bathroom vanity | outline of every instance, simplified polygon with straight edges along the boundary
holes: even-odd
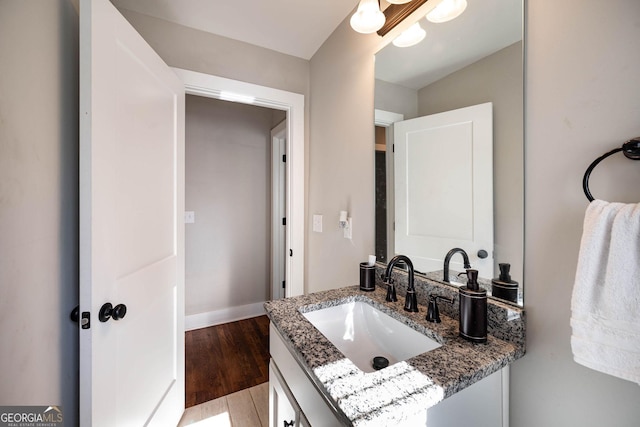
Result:
[[[410,426],[427,425],[431,427],[468,425],[493,427],[508,425],[508,364],[524,355],[524,312],[521,308],[496,301],[489,302],[489,336],[486,343],[470,343],[458,336],[457,303],[441,305],[442,323],[432,323],[425,320],[427,295],[435,293],[456,299],[455,289],[424,278],[417,278],[419,313],[405,312],[401,302],[385,302],[386,287],[380,283],[373,292],[361,292],[358,287],[349,287],[264,303],[270,321],[270,426],[366,426],[405,425]],[[392,360],[387,368],[377,370],[360,368],[355,355],[346,356],[303,314],[355,302],[363,303],[437,342],[437,348],[398,361]],[[407,274],[401,271],[394,274],[400,293]]]

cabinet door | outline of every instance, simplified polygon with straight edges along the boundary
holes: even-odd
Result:
[[[273,362],[271,361],[269,369],[269,424],[270,427],[296,427],[299,425],[297,421],[300,413],[298,406]]]

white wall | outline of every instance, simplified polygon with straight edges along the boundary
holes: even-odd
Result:
[[[525,79],[525,184],[525,308],[527,312],[527,355],[513,364],[511,372],[511,425],[518,427],[560,426],[636,426],[640,417],[640,389],[637,385],[592,371],[573,362],[570,351],[570,298],[586,201],[581,188],[582,174],[591,161],[601,154],[640,134],[640,99],[638,95],[640,60],[640,4],[635,0],[619,0],[612,2],[568,0],[564,2],[530,0],[528,4]],[[357,235],[351,247],[332,235],[311,235],[309,241],[309,284],[311,291],[357,283],[356,262],[373,248],[373,180],[369,180],[373,163],[370,145],[372,139],[373,79],[372,55],[376,43],[371,37],[353,33],[345,20],[311,61],[311,161],[309,215],[323,211],[332,213],[348,202],[356,218],[368,230]],[[623,159],[608,159],[592,175],[592,189],[595,194],[612,199],[640,200],[637,184],[640,171],[638,163]]]
[[[77,424],[78,342],[78,325],[70,322],[69,313],[78,302],[78,213],[78,151],[78,15],[71,2],[63,0],[22,1],[0,0],[0,341],[0,405],[62,405],[66,425]]]
[[[271,109],[187,95],[186,104],[186,211],[195,211],[196,223],[186,225],[186,260],[185,313],[189,315],[267,301],[270,293],[271,144],[270,135],[274,113]]]

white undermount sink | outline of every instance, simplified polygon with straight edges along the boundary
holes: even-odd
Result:
[[[325,337],[362,371],[371,373],[375,370],[372,363],[374,357],[381,356],[389,360],[389,366],[393,364],[432,350],[442,346],[438,342],[426,336],[364,302],[356,301],[305,313],[303,314]]]

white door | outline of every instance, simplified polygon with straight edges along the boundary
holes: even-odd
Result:
[[[107,0],[82,0],[80,7],[80,290],[81,324],[88,315],[90,323],[80,328],[80,425],[85,426],[123,426],[176,425],[184,409],[184,226],[182,221],[184,209],[184,88],[182,83]],[[105,303],[126,305],[126,314],[122,319],[99,321],[99,312]]]
[[[445,254],[454,247],[460,247],[467,252],[474,268],[478,269],[481,277],[493,278],[493,146],[492,103],[478,105],[395,123],[394,128],[395,160],[395,253],[408,255],[417,270],[424,272],[442,270]],[[454,270],[464,271],[462,257],[456,254],[449,267]],[[483,259],[478,257],[479,250],[487,251],[487,257]]]

